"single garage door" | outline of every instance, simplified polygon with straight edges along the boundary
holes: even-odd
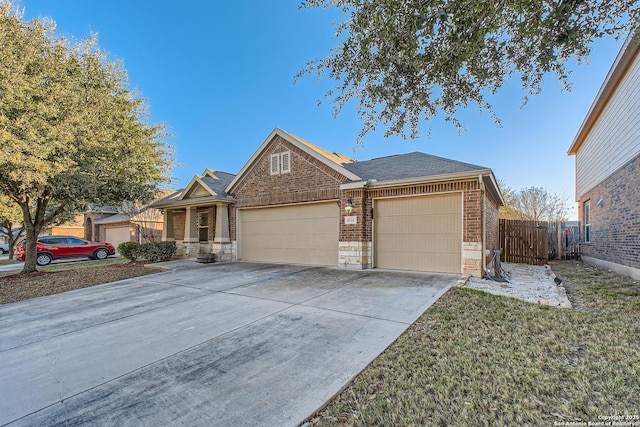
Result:
[[[384,199],[376,200],[374,207],[375,220],[374,225],[374,266],[380,268],[451,273],[461,273],[462,228],[462,198],[460,193],[446,193],[448,194]]]
[[[338,263],[339,209],[335,202],[329,202],[254,209],[239,210],[239,232],[240,258],[244,260],[334,266]]]
[[[131,240],[130,237],[130,231],[129,227],[115,227],[111,228],[105,228],[105,241],[115,246],[116,250],[119,244],[123,242],[127,242]]]

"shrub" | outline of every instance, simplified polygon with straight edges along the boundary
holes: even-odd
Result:
[[[121,256],[131,261],[136,261],[137,257],[138,247],[139,249],[140,244],[134,241],[130,241],[128,242],[124,242],[119,244],[117,249]]]
[[[159,262],[168,260],[176,254],[177,248],[175,241],[169,241],[165,242],[155,242],[140,244],[135,251],[135,255],[138,259],[142,259],[153,262]]]

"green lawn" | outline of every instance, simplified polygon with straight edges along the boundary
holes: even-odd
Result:
[[[566,279],[570,295],[577,303],[577,310],[550,308],[463,288],[450,290],[380,356],[322,410],[309,420],[310,425],[371,426],[550,426],[573,422],[598,422],[602,416],[621,415],[640,416],[640,286],[632,280],[574,262],[555,263],[552,267],[559,277]]]

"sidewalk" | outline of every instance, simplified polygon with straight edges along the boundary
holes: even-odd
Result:
[[[0,267],[0,271],[4,271],[21,270],[23,267],[23,263],[18,263],[14,264],[2,265]]]

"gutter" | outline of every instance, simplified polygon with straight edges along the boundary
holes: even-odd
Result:
[[[212,202],[219,202],[234,203],[236,199],[229,197],[225,198],[221,197],[207,197],[203,198],[193,199],[178,200],[173,202],[169,202],[160,204],[154,204],[149,207],[159,209],[165,209],[180,208],[188,206],[196,206],[200,205],[205,206],[209,205]]]
[[[452,180],[475,179],[478,175],[479,172],[481,176],[491,175],[491,169],[486,168],[472,171],[459,172],[427,176],[406,178],[402,179],[384,181],[378,182],[373,179],[366,181],[361,181],[343,184],[340,186],[340,190],[354,189],[359,188],[378,188],[393,187],[403,185],[419,184],[432,183]]]
[[[482,242],[482,252],[481,256],[482,262],[482,277],[486,272],[486,256],[485,252],[486,250],[486,219],[485,208],[486,190],[483,178],[483,175],[479,175],[478,179],[481,191],[481,210]]]

